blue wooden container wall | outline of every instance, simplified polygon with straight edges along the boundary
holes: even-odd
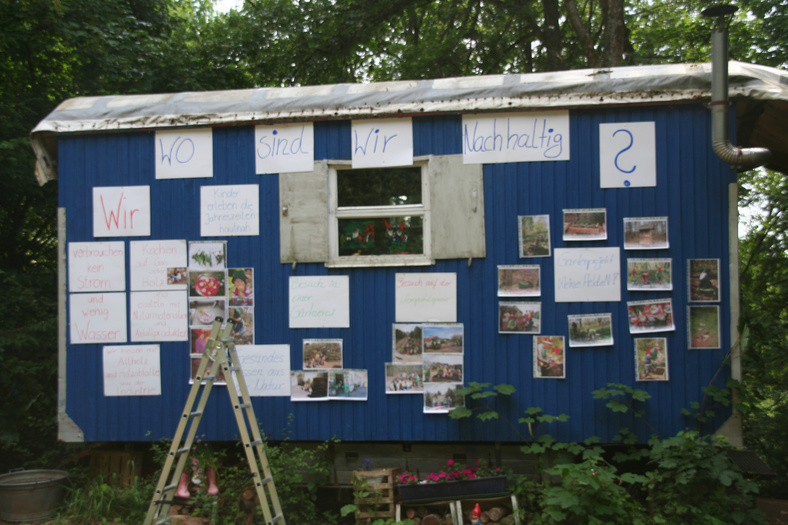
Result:
[[[636,430],[643,441],[656,429],[664,437],[694,424],[679,412],[702,398],[702,388],[713,382],[721,387],[730,370],[717,374],[731,345],[728,279],[728,187],[736,175],[711,152],[708,111],[699,105],[571,110],[571,161],[497,164],[484,166],[487,258],[441,261],[429,268],[405,268],[328,270],[321,264],[282,265],[279,261],[278,176],[254,174],[253,127],[214,128],[214,177],[210,179],[154,180],[153,132],[99,134],[59,138],[60,206],[66,209],[67,241],[92,241],[92,187],[151,185],[152,239],[200,240],[199,190],[202,185],[259,184],[261,220],[259,237],[228,237],[228,266],[255,268],[255,343],[290,345],[292,369],[300,369],[303,338],[343,338],[345,367],[369,369],[369,401],[292,403],[288,398],[254,398],[255,413],[269,439],[368,441],[520,441],[520,437],[503,422],[455,421],[444,415],[423,415],[421,395],[385,395],[384,363],[391,361],[392,325],[395,320],[394,275],[400,271],[457,273],[458,321],[465,325],[465,382],[509,383],[517,387],[516,395],[498,400],[496,407],[523,432],[527,429],[516,422],[526,408],[538,405],[547,414],[569,414],[570,420],[545,427],[560,440],[581,440],[594,435],[609,443],[622,424]],[[90,441],[156,440],[173,434],[189,389],[188,343],[161,343],[161,397],[103,397],[101,345],[67,345],[67,412]],[[623,291],[621,303],[554,303],[553,258],[519,259],[517,215],[550,214],[553,247],[621,247],[622,276],[628,257],[673,258],[673,291],[656,293]],[[497,265],[540,264],[542,269],[542,334],[568,336],[567,314],[612,312],[615,344],[609,347],[567,348],[565,380],[532,378],[532,337],[498,334]],[[599,189],[599,123],[656,121],[658,186],[649,188]],[[350,329],[288,329],[288,277],[328,274],[350,275]],[[671,297],[677,330],[654,335],[668,338],[669,382],[635,383],[634,338],[628,331],[626,301]],[[692,258],[720,258],[722,350],[687,350],[687,293],[686,260]],[[414,155],[461,153],[461,119],[459,115],[414,117]],[[623,251],[623,217],[669,216],[669,250]],[[563,208],[606,208],[608,220],[608,241],[565,243],[561,238]],[[645,404],[649,424],[610,411],[591,392],[612,383],[622,383],[648,391],[652,397]],[[205,439],[235,440],[238,434],[225,387],[215,387],[199,432]],[[316,158],[350,159],[350,122],[315,123]],[[704,428],[710,432],[729,415],[718,410],[716,419]]]

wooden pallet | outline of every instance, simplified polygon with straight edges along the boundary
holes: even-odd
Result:
[[[395,500],[396,481],[395,476],[400,473],[400,468],[389,468],[358,471],[353,471],[354,502],[358,509],[356,515],[359,523],[369,523],[375,519],[382,518],[394,518],[396,513]],[[358,496],[362,493],[369,493],[363,497]]]

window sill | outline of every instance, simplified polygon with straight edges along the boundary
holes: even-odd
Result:
[[[324,264],[328,268],[361,268],[366,267],[371,268],[384,267],[430,266],[435,264],[435,260],[425,256],[368,256],[364,257],[360,256],[358,257],[344,257],[335,259]]]

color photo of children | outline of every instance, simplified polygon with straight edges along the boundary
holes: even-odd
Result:
[[[321,369],[342,368],[343,358],[343,343],[342,339],[305,339],[303,342],[303,369],[308,370]]]
[[[667,349],[667,338],[637,338],[635,344],[636,381],[668,381]]]
[[[423,366],[420,364],[385,363],[385,368],[386,394],[421,394],[423,391]]]
[[[534,356],[533,363],[534,368],[533,373],[533,378],[565,378],[565,342],[563,336],[533,336],[533,352]]]
[[[228,275],[230,276],[229,297],[229,306],[254,306],[253,281],[253,269],[249,268],[228,269]]]

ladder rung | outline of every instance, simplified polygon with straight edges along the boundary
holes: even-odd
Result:
[[[250,403],[242,403],[235,406],[240,409],[241,408],[248,408],[252,406],[252,404]]]
[[[186,446],[179,449],[176,452],[178,455],[189,452],[191,447],[190,446]]]
[[[175,488],[178,486],[178,483],[173,483],[173,484],[165,486],[163,489],[163,492],[167,493],[166,492]]]
[[[259,483],[262,484],[266,484],[272,481],[273,480],[272,476],[268,476],[260,481]]]
[[[248,446],[252,447],[255,446],[262,444],[262,440],[256,440],[254,441],[249,443]]]
[[[284,521],[284,517],[281,513],[272,518],[272,519],[271,523],[275,523],[278,521]]]
[[[231,366],[227,368],[228,371],[233,372],[241,371],[243,369],[239,366]]]
[[[189,413],[190,417],[194,417],[203,415],[204,411],[200,410],[199,410]]]

